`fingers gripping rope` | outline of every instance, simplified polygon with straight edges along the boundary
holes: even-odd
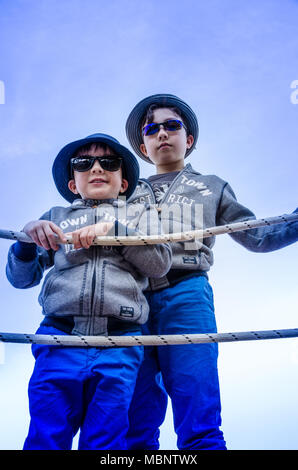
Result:
[[[46,345],[80,347],[118,347],[141,346],[158,346],[177,345],[211,343],[232,342],[292,338],[298,337],[298,328],[293,329],[271,330],[225,333],[187,334],[169,335],[118,336],[97,336],[51,335],[7,333],[0,333],[0,341],[10,343],[44,344]]]
[[[259,227],[291,222],[298,221],[298,213],[294,213],[263,219],[256,219],[219,226],[212,227],[202,230],[195,230],[168,234],[144,236],[120,236],[116,237],[110,236],[100,236],[95,238],[93,245],[140,245],[155,244],[169,242],[188,241],[196,239],[201,239],[222,234],[229,233],[251,229]],[[22,232],[17,232],[9,230],[0,230],[0,238],[16,240],[32,243],[32,239]],[[71,244],[72,240],[70,236],[66,243]]]

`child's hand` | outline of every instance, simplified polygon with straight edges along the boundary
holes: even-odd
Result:
[[[112,222],[106,223],[108,222],[101,222],[101,223],[90,225],[66,234],[64,235],[72,237],[72,242],[75,249],[84,248],[88,249],[92,244],[96,236],[102,236],[106,235],[111,228],[112,228],[113,224]]]
[[[42,247],[47,250],[52,249],[56,251],[59,249],[59,245],[57,242],[57,236],[63,242],[68,241],[63,232],[57,225],[50,221],[42,220],[38,220],[36,221],[32,221],[26,224],[23,230],[37,245]]]

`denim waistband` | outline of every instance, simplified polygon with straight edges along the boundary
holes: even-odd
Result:
[[[51,316],[46,316],[43,320],[40,325],[43,326],[51,326],[56,328],[68,334],[71,334],[75,324],[72,316],[59,317]],[[140,331],[141,326],[139,324],[120,320],[113,318],[108,318],[108,335],[113,335],[122,334],[126,332],[131,332]]]

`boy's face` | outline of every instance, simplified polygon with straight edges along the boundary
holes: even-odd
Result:
[[[186,151],[192,146],[194,140],[192,135],[187,136],[185,128],[175,131],[166,131],[162,125],[154,135],[143,136],[144,143],[140,146],[142,153],[149,158],[156,166],[158,172],[168,172],[182,169],[184,166],[184,159]],[[181,120],[181,117],[176,114],[173,110],[166,108],[159,108],[154,111],[153,122],[156,123],[162,123],[168,120],[173,119]]]
[[[75,194],[79,194],[84,199],[102,199],[117,198],[119,194],[125,192],[128,186],[128,181],[122,178],[122,170],[112,171],[103,170],[98,160],[97,159],[91,169],[82,172],[74,171],[74,179],[71,179],[68,184],[69,189]],[[76,157],[89,155],[91,157],[110,157],[115,156],[115,152],[108,147],[105,149],[97,144],[93,144],[87,152],[82,150],[77,152]]]

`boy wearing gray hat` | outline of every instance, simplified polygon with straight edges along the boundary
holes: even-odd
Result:
[[[23,229],[36,244],[17,242],[8,251],[7,276],[12,285],[18,288],[35,287],[41,280],[46,269],[52,268],[46,275],[39,297],[44,318],[38,330],[38,334],[63,335],[67,334],[86,335],[132,335],[141,334],[140,326],[147,320],[149,308],[143,292],[148,284],[148,277],[163,276],[170,269],[171,251],[168,245],[130,246],[116,247],[90,246],[95,235],[132,234],[147,233],[149,220],[151,233],[159,233],[160,229],[157,211],[153,206],[126,204],[118,195],[129,197],[134,191],[139,175],[139,166],[133,154],[112,137],[104,134],[95,134],[66,145],[60,152],[53,163],[53,176],[58,191],[71,205],[67,207],[54,207],[44,214],[40,220],[28,223]],[[79,449],[126,449],[125,437],[128,426],[128,411],[138,371],[143,355],[143,347],[113,348],[73,348],[33,344],[32,349],[36,362],[29,386],[29,401],[31,418],[29,431],[23,449],[60,450],[71,449],[73,437],[80,428]],[[65,243],[67,233],[73,235],[73,246],[57,243],[57,236]]]
[[[141,179],[130,201],[158,204],[164,230],[177,232],[202,229],[256,218],[250,210],[238,203],[230,185],[215,175],[202,175],[189,164],[185,165],[184,160],[194,149],[198,138],[198,125],[196,115],[186,102],[173,95],[160,94],[146,97],[134,107],[127,120],[126,133],[131,146],[140,158],[156,166],[156,173],[147,180]],[[169,346],[162,348],[145,348],[145,359],[139,373],[135,392],[130,411],[130,427],[127,446],[131,449],[159,449],[159,428],[165,417],[168,393],[172,401],[175,431],[178,435],[178,449],[227,449],[221,429],[221,409],[217,366],[218,348],[216,343],[199,345]],[[172,243],[173,259],[171,269],[163,278],[150,280],[150,290],[147,295],[150,308],[149,319],[145,327],[148,334],[171,334],[212,333],[216,331],[212,288],[208,281],[208,272],[213,263],[212,250],[216,237],[208,237],[197,243]],[[251,251],[262,252],[277,250],[298,240],[298,221],[284,224],[230,234],[233,239]],[[172,214],[172,228],[169,223],[169,214]],[[180,228],[183,217],[184,229]]]

